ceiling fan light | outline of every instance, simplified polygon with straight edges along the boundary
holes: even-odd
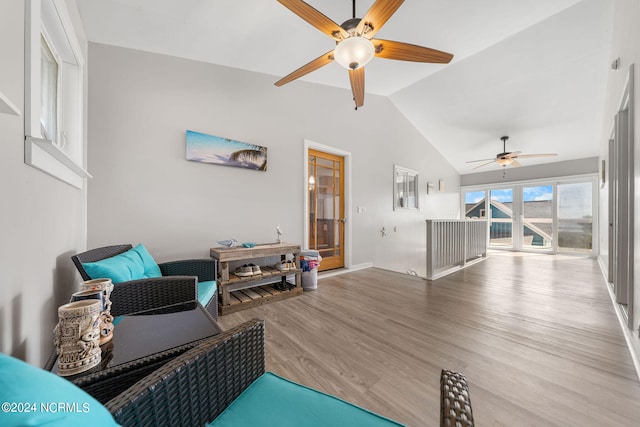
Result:
[[[512,159],[508,158],[498,158],[496,161],[499,165],[504,166],[510,165],[513,161]]]
[[[334,51],[334,58],[336,62],[346,69],[355,70],[367,64],[373,57],[375,52],[375,48],[370,40],[364,37],[356,36],[352,36],[339,42]]]

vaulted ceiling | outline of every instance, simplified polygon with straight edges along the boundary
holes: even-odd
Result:
[[[522,166],[596,156],[602,129],[602,109],[611,59],[609,51],[614,2],[607,0],[406,0],[375,37],[425,46],[455,54],[453,61],[446,65],[402,62],[376,58],[366,66],[366,93],[387,96],[407,118],[450,162],[460,173],[468,173],[480,163],[468,164],[468,160],[491,158],[502,151],[501,135],[510,135],[507,150],[528,153],[558,153],[557,158],[521,159]],[[274,0],[79,0],[78,5],[88,39],[94,42],[165,54],[273,75],[275,81],[335,47],[335,42]],[[350,89],[347,72],[337,64],[330,64],[305,76],[300,80]],[[307,0],[309,4],[339,24],[352,17],[352,0]],[[361,0],[357,2],[356,15],[361,18],[375,1]],[[494,164],[477,171],[501,168]]]

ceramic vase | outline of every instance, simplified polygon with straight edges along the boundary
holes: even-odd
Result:
[[[110,313],[111,304],[110,296],[114,286],[110,278],[99,278],[97,279],[87,280],[82,283],[81,288],[84,291],[94,291],[98,290],[103,292],[103,308],[101,313],[100,340],[100,345],[110,341],[112,339],[114,327],[113,322],[113,317]]]
[[[54,330],[54,342],[58,356],[58,375],[67,376],[78,374],[92,368],[101,362],[101,350],[99,346],[101,302],[95,299],[85,299],[64,304],[58,308],[59,321]]]

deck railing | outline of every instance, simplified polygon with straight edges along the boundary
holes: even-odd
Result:
[[[442,277],[468,265],[486,258],[487,252],[487,220],[454,220],[444,219],[442,220],[426,220],[427,228],[427,280],[433,280]]]

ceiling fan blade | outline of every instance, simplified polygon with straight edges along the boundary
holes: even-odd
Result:
[[[308,4],[301,0],[277,0],[284,6],[310,24],[337,41],[347,38],[349,35],[345,30],[332,20]]]
[[[493,159],[482,159],[470,161],[465,162],[467,163],[471,163],[485,161],[485,162],[488,161],[495,161],[495,158],[491,158]]]
[[[557,153],[550,153],[546,154],[529,154],[519,155],[516,157],[521,158],[525,158],[544,157],[550,157],[557,156]]]
[[[522,165],[516,160],[512,158],[511,160],[511,164],[510,165],[514,167],[521,167]]]
[[[364,67],[361,67],[355,70],[349,70],[349,76],[353,95],[356,106],[356,108],[363,106],[364,100]]]
[[[492,160],[492,161],[482,164],[473,168],[472,170],[474,170],[490,164],[495,162],[495,160]]]
[[[380,30],[387,21],[396,11],[402,4],[405,0],[377,0],[371,7],[359,23],[356,30],[358,34],[361,34],[369,39],[372,38],[375,33]],[[367,31],[363,33],[365,26]]]
[[[448,63],[454,58],[452,54],[425,47],[401,42],[377,39],[371,39],[375,49],[375,57],[390,59],[416,62],[439,63]]]
[[[503,157],[505,158],[509,158],[518,157],[518,155],[522,152],[520,151],[514,151],[516,152],[511,152],[504,155]]]
[[[281,86],[294,80],[299,78],[328,64],[334,61],[333,50],[315,59],[284,77],[275,83],[276,86]]]

